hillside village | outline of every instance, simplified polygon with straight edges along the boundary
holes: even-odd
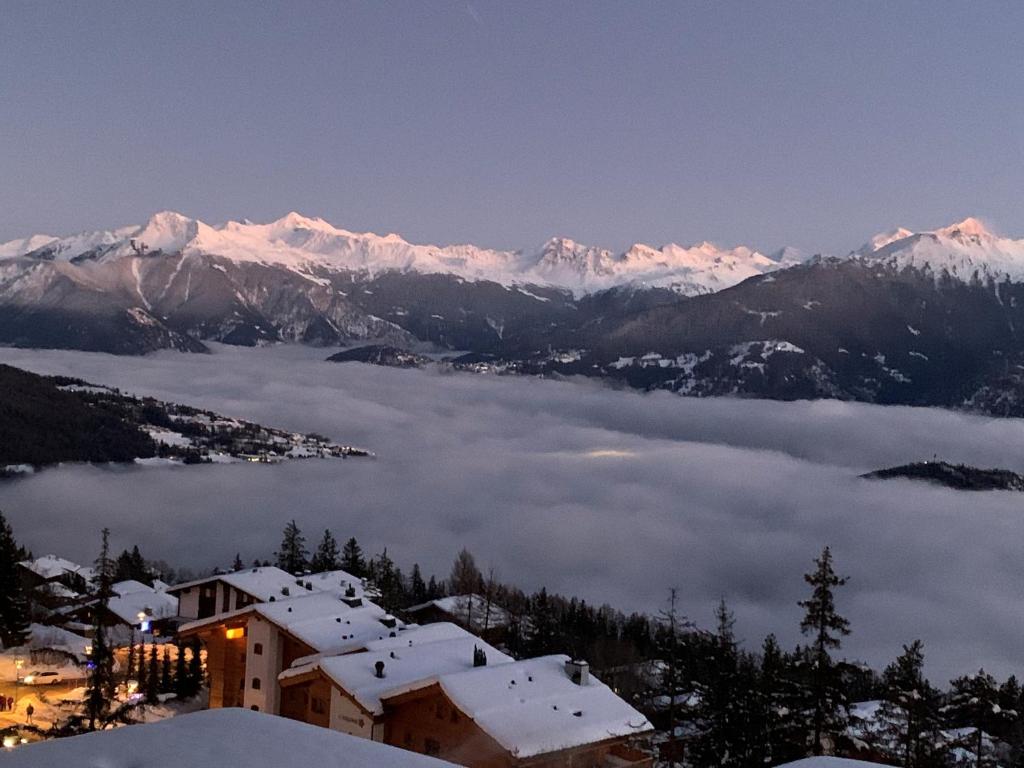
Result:
[[[94,566],[79,564],[56,555],[33,557],[18,546],[6,521],[0,527],[0,640],[0,724],[4,747],[29,766],[50,755],[77,754],[75,743],[103,750],[195,732],[200,740],[220,732],[214,752],[265,728],[301,742],[294,749],[321,749],[337,736],[336,748],[381,765],[429,765],[427,757],[463,766],[627,767],[781,764],[814,754],[920,767],[1015,766],[1021,749],[1020,687],[1013,678],[1000,686],[982,672],[956,680],[945,694],[931,687],[921,674],[922,648],[916,641],[882,674],[830,657],[849,627],[831,606],[833,590],[842,586],[827,549],[808,576],[808,647],[787,654],[769,637],[759,655],[742,651],[731,632],[732,616],[723,602],[715,631],[697,630],[675,612],[674,594],[663,617],[626,616],[541,592],[529,597],[480,573],[470,552],[460,551],[447,580],[424,579],[417,565],[408,580],[384,553],[367,559],[353,538],[340,549],[328,530],[311,558],[294,520],[285,530],[275,564],[259,560],[195,578],[165,580],[135,547],[114,558],[105,548]],[[801,666],[816,655],[831,670],[820,695],[814,691],[822,668]],[[826,759],[815,767],[845,768]],[[245,765],[260,765],[259,758],[247,754]]]

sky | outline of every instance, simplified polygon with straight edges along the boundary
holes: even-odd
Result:
[[[167,208],[211,222],[245,218],[266,222],[294,209],[352,230],[399,233],[413,241],[531,249],[555,234],[620,250],[634,242],[747,244],[767,251],[789,244],[813,252],[846,253],[876,232],[898,225],[927,230],[976,214],[1005,234],[1024,236],[1020,191],[1024,173],[1024,92],[1019,43],[1024,4],[995,2],[635,2],[490,2],[479,0],[404,2],[58,2],[5,0],[0,18],[0,229],[0,242],[38,232],[57,235],[140,222]]]
[[[286,521],[294,519],[313,544],[328,526],[339,541],[355,535],[368,553],[387,552],[408,573],[413,562],[443,578],[460,547],[468,547],[484,570],[531,591],[543,587],[628,611],[663,609],[670,587],[678,587],[682,611],[707,628],[722,596],[736,613],[738,636],[753,647],[770,631],[788,648],[797,642],[804,574],[827,543],[848,583],[837,594],[837,607],[852,623],[843,653],[882,667],[915,637],[924,640],[929,672],[938,683],[981,666],[996,675],[1020,674],[1022,498],[1015,492],[966,493],[910,481],[868,481],[857,476],[868,470],[940,454],[950,460],[1024,471],[1024,422],[945,411],[825,401],[791,403],[693,398],[612,390],[593,382],[566,382],[325,363],[326,351],[297,346],[244,349],[215,345],[211,356],[164,352],[137,358],[74,352],[0,349],[0,361],[42,372],[71,375],[290,429],[314,431],[373,450],[375,460],[307,460],[283,464],[153,468],[67,466],[0,484],[0,506],[18,538],[37,555],[56,553],[84,563],[95,558],[102,526],[110,526],[114,551],[138,545],[145,557],[196,570],[272,556]]]

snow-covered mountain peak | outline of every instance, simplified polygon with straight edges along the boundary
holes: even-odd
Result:
[[[295,211],[291,211],[284,216],[268,225],[277,228],[305,229],[332,232],[337,232],[336,228],[322,218],[305,216]]]
[[[948,237],[980,237],[994,238],[996,237],[986,226],[982,221],[974,217],[968,217],[961,221],[940,229],[935,230],[935,234],[939,234]]]
[[[171,211],[163,211],[153,215],[132,237],[137,248],[144,248],[149,251],[158,250],[167,253],[173,253],[181,250],[198,236],[201,228],[212,231],[207,225],[178,213]]]

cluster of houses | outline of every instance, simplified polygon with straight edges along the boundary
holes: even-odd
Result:
[[[501,608],[472,595],[433,601],[394,616],[376,604],[363,581],[341,570],[295,576],[275,567],[256,567],[173,585],[121,582],[102,619],[116,636],[178,637],[188,642],[198,637],[204,647],[211,709],[234,708],[274,715],[468,766],[569,766],[591,768],[651,765],[651,758],[632,745],[653,730],[646,718],[590,673],[587,663],[561,654],[516,661],[498,647],[508,617]],[[63,618],[65,630],[86,630],[97,604],[88,599],[89,570],[50,556],[22,565],[41,580],[36,585],[70,602],[53,607],[50,619]]]

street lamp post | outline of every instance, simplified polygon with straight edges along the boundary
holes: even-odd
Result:
[[[19,695],[19,691],[21,672],[24,663],[24,659],[16,659],[15,662],[16,673],[14,705],[16,711]]]

